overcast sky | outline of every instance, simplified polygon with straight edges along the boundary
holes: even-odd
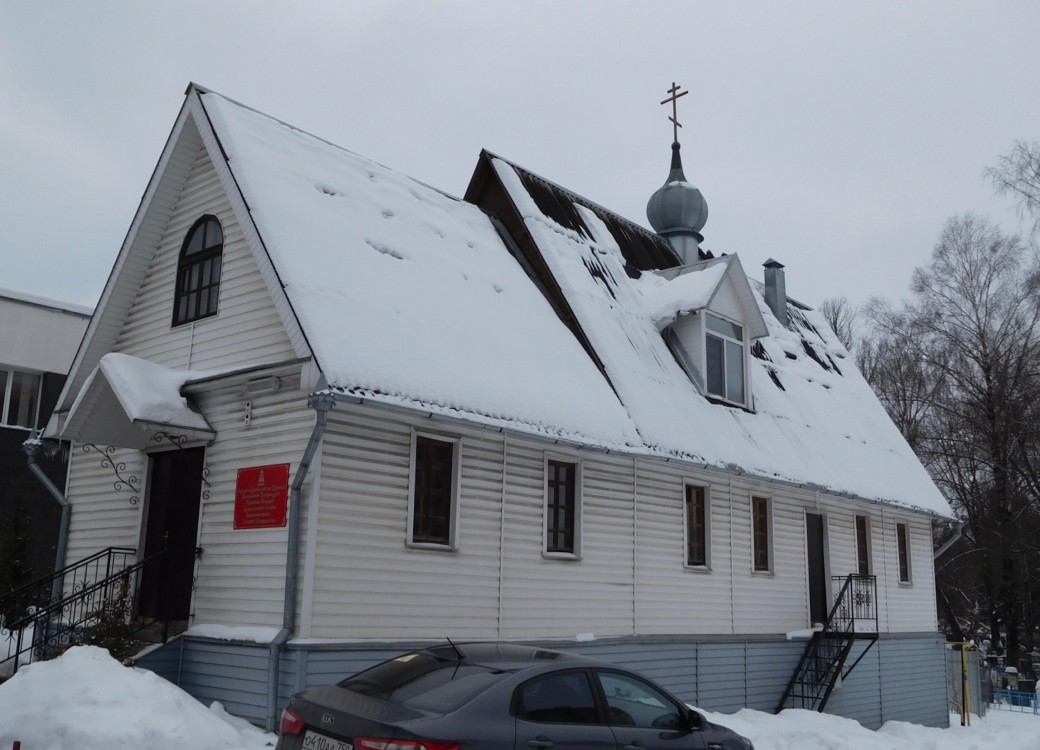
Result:
[[[496,152],[645,226],[645,202],[667,175],[671,126],[661,102],[673,80],[689,90],[679,108],[685,175],[704,192],[709,207],[704,246],[716,253],[738,253],[751,276],[769,256],[785,263],[789,294],[811,304],[841,294],[858,303],[874,295],[905,297],[912,269],[925,262],[946,219],[969,210],[988,215],[1010,233],[1023,230],[1008,200],[995,196],[981,173],[1019,140],[1040,140],[1040,3],[1035,0],[970,2],[629,2],[549,0],[393,2],[243,0],[115,1],[3,0],[0,4],[0,287],[85,304],[96,303],[191,80],[457,196],[463,194],[481,147]]]

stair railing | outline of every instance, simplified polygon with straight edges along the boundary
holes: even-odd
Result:
[[[798,699],[796,707],[822,711],[839,679],[847,676],[865,655],[865,650],[847,671],[842,671],[854,641],[859,638],[869,638],[876,642],[878,617],[877,611],[876,576],[852,574],[834,579],[843,582],[822,629],[814,633],[803,654],[775,711],[783,710],[790,699]]]
[[[142,629],[153,622],[135,622],[137,595],[144,570],[160,566],[171,550],[165,550],[134,563],[135,549],[113,547],[102,551],[0,598],[0,604],[11,619],[0,627],[0,675],[15,673],[20,665],[49,657],[53,651],[81,642],[91,629],[105,625],[125,625],[128,633]],[[22,615],[10,614],[21,609]]]

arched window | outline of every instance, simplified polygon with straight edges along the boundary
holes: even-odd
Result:
[[[197,220],[187,235],[181,250],[178,264],[173,321],[174,326],[205,318],[216,314],[217,308],[223,245],[223,233],[220,223],[215,217],[208,215]]]

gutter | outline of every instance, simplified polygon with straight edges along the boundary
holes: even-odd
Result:
[[[280,672],[280,660],[284,644],[292,637],[295,627],[296,611],[297,577],[299,565],[300,521],[302,502],[302,490],[312,462],[327,426],[329,410],[336,404],[336,398],[330,394],[311,394],[307,404],[316,411],[316,421],[291,486],[289,503],[288,538],[285,579],[282,628],[270,644],[268,674],[268,708],[265,728],[269,732],[275,731],[278,713],[278,680]]]
[[[933,555],[933,561],[936,561],[955,544],[962,538],[964,530],[964,522],[960,520],[954,521],[953,534]]]
[[[59,530],[54,567],[54,572],[64,569],[71,514],[71,504],[37,463],[36,458],[37,453],[42,445],[38,432],[34,431],[29,438],[23,443],[22,448],[27,457],[28,468],[57,502],[61,508],[61,512]]]

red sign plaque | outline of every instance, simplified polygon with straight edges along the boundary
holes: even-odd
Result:
[[[285,526],[287,521],[287,505],[289,481],[289,463],[239,469],[237,476],[234,515],[234,530],[279,527]]]

